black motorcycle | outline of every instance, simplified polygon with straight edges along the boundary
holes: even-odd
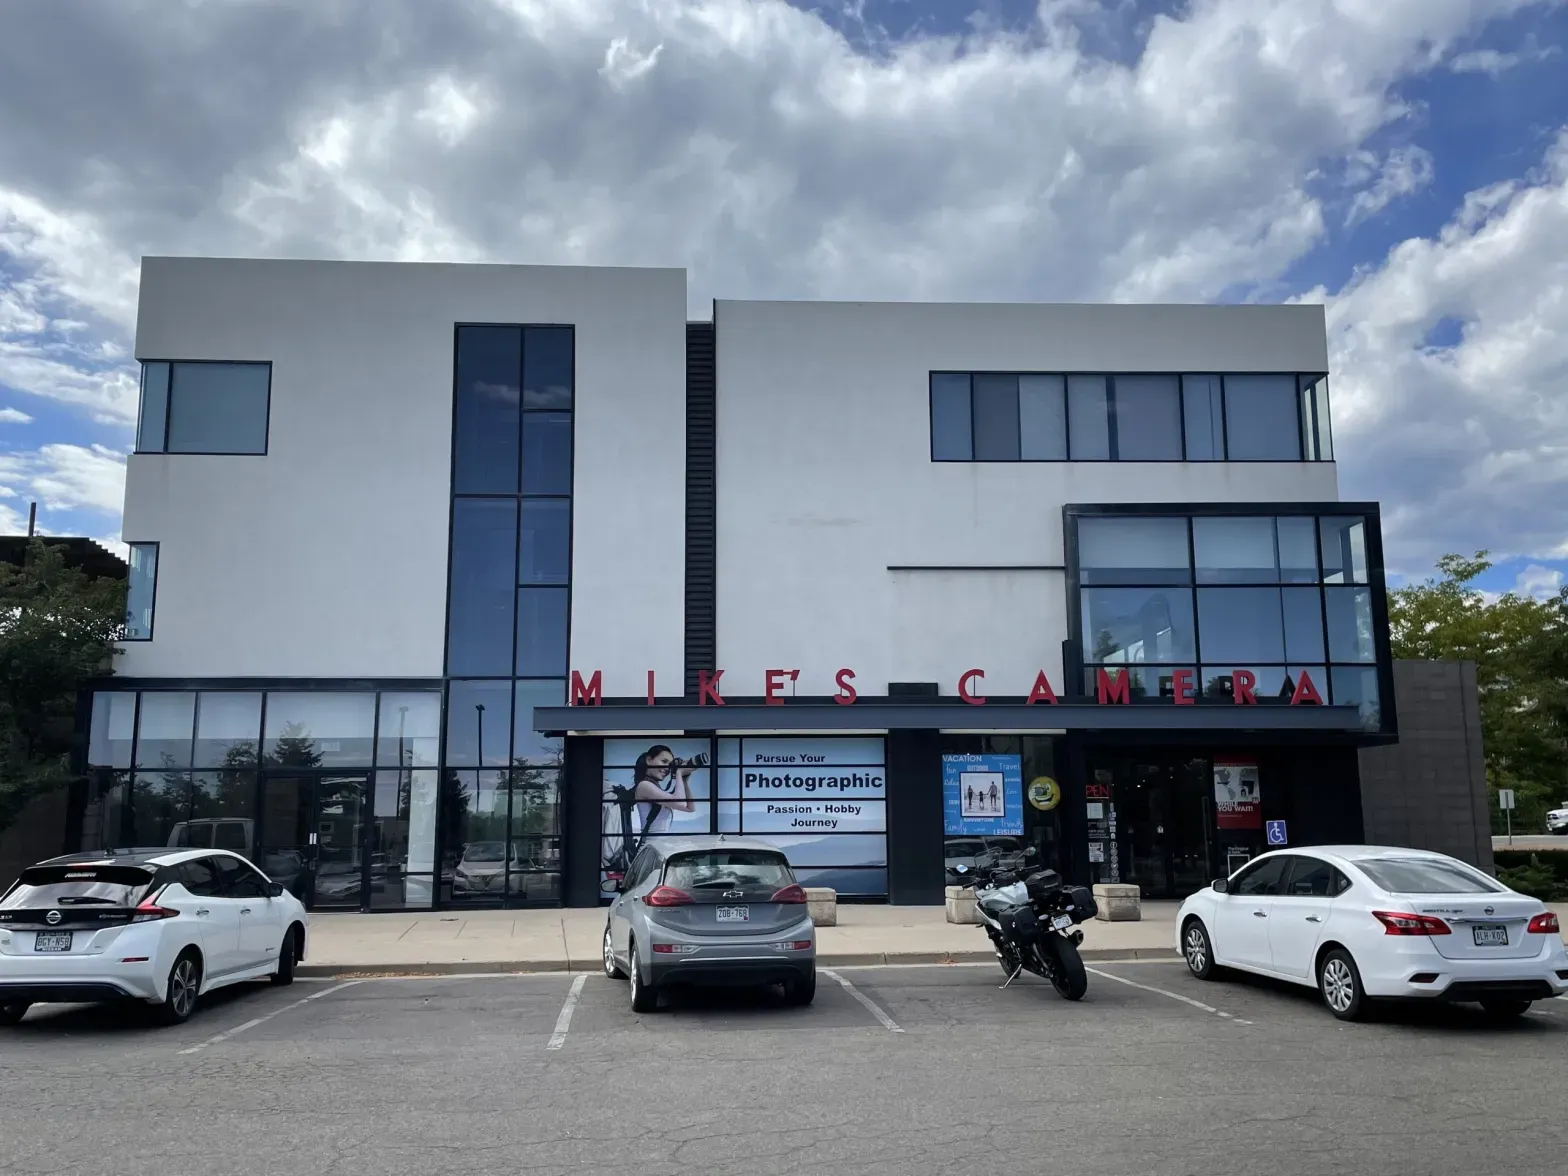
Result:
[[[1058,993],[1067,1000],[1080,1000],[1087,992],[1087,974],[1077,947],[1083,942],[1083,931],[1076,925],[1096,916],[1096,906],[1090,889],[1065,885],[1056,870],[1035,871],[1020,879],[1022,855],[979,854],[973,871],[962,865],[956,870],[966,881],[971,875],[979,914],[1008,980],[1000,987],[1006,989],[1024,969],[1049,980]]]

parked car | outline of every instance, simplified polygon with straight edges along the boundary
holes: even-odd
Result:
[[[1568,801],[1564,801],[1561,807],[1548,811],[1546,820],[1548,833],[1556,834],[1568,834]]]
[[[673,985],[730,986],[782,984],[791,1004],[809,1005],[815,994],[815,931],[807,910],[806,896],[783,853],[765,842],[730,836],[660,839],[645,845],[634,859],[609,909],[603,943],[603,971],[613,979],[629,978],[631,1008],[640,1014],[656,1010],[660,991]]]
[[[50,859],[27,869],[0,898],[0,1025],[18,1024],[32,1004],[137,1001],[155,1006],[163,1022],[176,1024],[190,1018],[202,994],[233,983],[269,977],[277,985],[291,984],[296,964],[304,958],[308,918],[300,901],[237,854],[216,850],[187,850],[164,848],[86,853]]]
[[[1324,846],[1267,853],[1183,902],[1177,918],[1178,947],[1195,977],[1212,980],[1220,968],[1235,968],[1318,988],[1328,1009],[1339,1019],[1358,1020],[1375,1000],[1390,998],[1476,1002],[1497,1018],[1518,1017],[1535,1001],[1568,993],[1568,961],[1557,916],[1536,899],[1517,893],[1458,859],[1427,851],[1377,846]]]

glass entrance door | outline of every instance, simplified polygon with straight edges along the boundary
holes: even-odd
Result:
[[[309,909],[360,909],[367,893],[368,773],[268,774],[263,778],[260,860],[263,870],[293,892]]]
[[[1111,778],[1110,816],[1114,815],[1115,865],[1120,877],[1114,880],[1139,885],[1144,897],[1154,899],[1179,899],[1196,892],[1212,880],[1214,835],[1210,789],[1211,767],[1208,759],[1179,756],[1150,755],[1119,757],[1100,762]],[[1101,880],[1113,880],[1103,873]]]

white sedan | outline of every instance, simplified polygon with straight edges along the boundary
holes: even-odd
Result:
[[[0,898],[0,1025],[16,1025],[34,1003],[133,1000],[154,1006],[165,1023],[188,1020],[202,994],[230,984],[266,977],[283,986],[293,981],[295,965],[304,958],[307,916],[301,902],[238,855],[220,850],[161,849],[73,855],[52,859],[27,869]]]
[[[1536,1001],[1568,993],[1568,964],[1558,918],[1540,901],[1511,890],[1457,859],[1427,851],[1373,846],[1320,846],[1264,853],[1229,878],[1186,899],[1177,918],[1178,947],[1195,977],[1210,980],[1218,968],[1232,968],[1316,987],[1334,1016],[1351,1021],[1364,1015],[1370,1001],[1389,997],[1477,1002],[1499,1019],[1520,1016]]]

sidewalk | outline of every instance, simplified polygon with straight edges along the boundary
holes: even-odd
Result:
[[[306,962],[298,970],[300,975],[431,974],[470,972],[556,972],[600,969],[605,910],[601,909],[450,911],[407,914],[316,914],[311,919]],[[995,957],[980,926],[947,924],[943,908],[872,905],[840,905],[837,926],[818,928],[818,962],[824,966],[992,961]],[[1144,902],[1142,922],[1109,923],[1092,920],[1082,925],[1086,937],[1082,953],[1086,961],[1175,957],[1174,920],[1178,903]]]

